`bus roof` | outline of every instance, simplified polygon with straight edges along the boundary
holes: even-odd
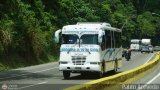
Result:
[[[112,26],[108,23],[102,22],[78,22],[77,25],[93,25],[91,26],[95,25],[99,25],[111,27]]]
[[[138,42],[142,40],[139,39],[131,39],[131,42]]]
[[[85,22],[87,23],[78,23],[74,25],[68,25],[64,26],[62,30],[72,31],[77,30],[75,31],[80,30],[89,30],[96,31],[99,30],[97,31],[102,30],[109,30],[114,31],[121,32],[121,30],[117,28],[111,27],[112,26],[108,23],[89,23]]]

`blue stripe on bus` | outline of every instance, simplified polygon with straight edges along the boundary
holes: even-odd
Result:
[[[61,50],[59,51],[64,52],[70,51],[75,52],[88,52],[86,51],[95,52],[99,52],[99,49],[95,48],[61,48]]]

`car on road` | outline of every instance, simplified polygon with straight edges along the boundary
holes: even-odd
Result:
[[[154,46],[150,45],[148,46],[151,53],[153,53],[153,47]]]
[[[160,51],[160,46],[155,46],[154,49],[154,51]]]
[[[141,53],[145,52],[150,53],[149,46],[147,44],[146,46],[142,46],[141,49]]]

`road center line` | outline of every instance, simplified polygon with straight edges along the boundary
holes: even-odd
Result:
[[[47,83],[48,81],[44,82],[41,82],[37,84],[30,85],[18,88],[18,89],[22,89],[30,87],[39,85]]]
[[[153,57],[155,54],[154,54],[147,60],[148,61],[143,64],[145,64],[149,62]]]
[[[32,72],[33,73],[37,73],[47,71],[58,68],[59,67],[53,67],[55,68],[51,68],[43,70]]]
[[[37,73],[47,71],[58,68],[59,67],[55,67],[51,68],[43,70],[32,72],[30,72],[30,74]],[[29,74],[19,74],[21,75],[17,75],[8,77],[0,78],[0,80],[5,79],[7,79],[20,76],[29,75]]]

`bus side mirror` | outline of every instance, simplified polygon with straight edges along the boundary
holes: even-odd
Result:
[[[62,29],[60,29],[56,31],[55,34],[55,38],[54,39],[55,43],[57,43],[58,44],[60,40],[59,41],[60,38],[59,37],[61,30]]]
[[[102,42],[103,32],[101,31],[99,31],[98,38],[98,43],[101,44],[102,44]]]

